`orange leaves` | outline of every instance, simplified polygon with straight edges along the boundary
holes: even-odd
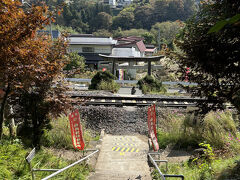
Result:
[[[34,84],[40,83],[45,81],[49,81],[60,73],[65,60],[66,46],[64,39],[55,41],[53,42],[45,36],[40,36],[36,34],[37,30],[40,29],[51,20],[53,21],[52,16],[49,15],[47,6],[33,6],[26,11],[23,11],[19,6],[18,2],[10,0],[0,0],[0,47],[1,51],[0,56],[1,61],[0,66],[0,74],[5,74],[1,78],[1,82],[5,83],[11,83],[14,87],[27,89]]]

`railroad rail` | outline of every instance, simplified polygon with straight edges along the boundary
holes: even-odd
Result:
[[[154,103],[160,105],[158,106],[167,107],[182,108],[191,107],[195,107],[200,102],[205,101],[205,99],[196,98],[182,97],[149,97],[119,96],[102,96],[82,95],[72,95],[71,97],[75,99],[79,98],[83,98],[88,100],[84,104],[88,106],[90,105],[97,106],[103,105],[104,106],[148,106],[154,104]]]

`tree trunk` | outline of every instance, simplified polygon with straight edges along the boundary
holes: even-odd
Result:
[[[15,124],[13,116],[13,110],[11,105],[7,102],[5,103],[4,114],[4,118],[7,125],[9,129],[10,136],[13,137],[15,136],[15,131],[14,133],[15,125]]]
[[[0,111],[0,141],[2,138],[3,130],[3,126],[4,114],[4,110],[8,95],[10,91],[9,84],[7,88],[7,89],[3,98],[3,100],[1,104]]]

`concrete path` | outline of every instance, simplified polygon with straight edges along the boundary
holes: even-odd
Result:
[[[131,95],[131,91],[132,87],[131,88],[129,87],[121,87],[118,92],[117,94],[126,95]],[[136,88],[136,91],[135,96],[142,96],[143,95],[141,90],[138,88]]]
[[[139,135],[137,136],[122,136],[104,135],[103,140],[99,156],[96,164],[95,173],[88,179],[93,180],[133,180],[137,179],[146,180],[151,180],[150,171],[147,161],[147,156],[148,148],[147,137]]]

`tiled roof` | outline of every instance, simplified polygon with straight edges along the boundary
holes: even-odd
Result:
[[[142,40],[136,43],[136,44],[140,52],[145,52],[146,48]]]
[[[155,52],[156,48],[152,49],[146,49],[145,52]]]
[[[144,40],[144,38],[140,37],[132,36],[128,36],[130,37],[125,37],[115,38],[119,41],[123,41],[132,42]]]

